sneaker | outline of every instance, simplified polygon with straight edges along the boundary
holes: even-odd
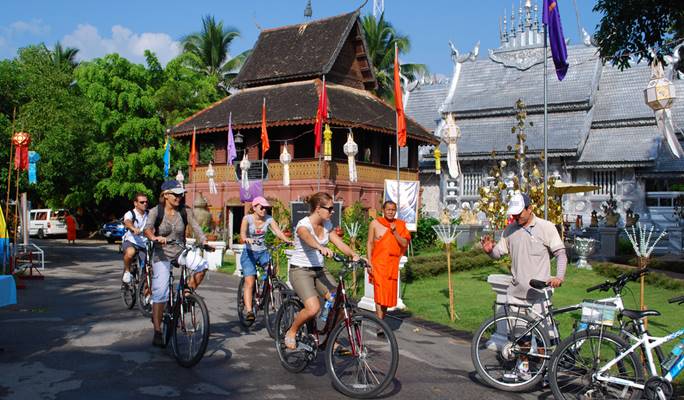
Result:
[[[153,346],[163,348],[164,346],[163,340],[162,337],[162,333],[158,331],[155,331],[154,333],[153,342]]]
[[[517,367],[517,376],[519,380],[523,381],[527,381],[531,379],[532,379],[532,375],[529,371],[529,363],[525,361],[519,363]]]
[[[123,274],[122,280],[124,283],[129,284],[131,281],[131,273],[127,271]]]

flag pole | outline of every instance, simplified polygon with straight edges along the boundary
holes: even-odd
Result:
[[[263,190],[263,185],[264,175],[263,177],[264,171],[264,167],[265,157],[263,149],[263,143],[262,145],[262,150],[261,169],[261,174],[260,179],[262,183],[262,192]],[[265,109],[265,103],[266,101],[264,96],[263,101],[262,110]],[[265,127],[265,123],[264,121],[264,125]]]
[[[400,191],[400,163],[399,140],[399,120],[398,111],[395,110],[395,116],[396,138],[396,162],[397,184],[397,213],[396,217],[399,218],[401,209],[400,200],[401,196]],[[398,46],[395,41],[395,56],[398,64]],[[395,97],[397,95],[402,96],[402,93],[395,93]],[[396,98],[395,103],[396,105]],[[402,104],[403,107],[403,101]]]
[[[548,47],[547,26],[545,22],[544,27],[544,81],[543,85],[544,95],[544,126],[543,130],[544,144],[543,152],[544,158],[544,180],[543,184],[544,204],[544,219],[548,219],[548,192],[547,188],[548,176],[548,85],[547,81],[548,71],[547,65],[548,61],[547,51]]]
[[[322,173],[322,146],[323,136],[321,133],[319,140],[317,144],[319,148],[318,161],[318,173],[317,192],[320,192],[320,188]],[[323,82],[321,96],[325,95],[325,86],[326,78],[324,74],[321,81]],[[326,109],[324,112],[325,119],[327,119],[327,98],[326,100]],[[323,117],[321,123],[321,130],[323,125]],[[317,136],[317,131],[313,133]]]
[[[10,145],[9,160],[7,178],[7,191],[5,209],[5,215],[8,216],[10,215],[10,193],[12,173],[12,162],[13,158],[12,158],[14,147],[12,137],[14,136],[16,123],[16,108],[15,106],[13,111],[12,130],[12,134],[10,138]]]

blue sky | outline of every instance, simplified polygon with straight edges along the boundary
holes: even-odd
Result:
[[[233,43],[230,54],[237,54],[253,46],[259,34],[259,28],[269,28],[303,22],[303,11],[307,0],[201,0],[187,1],[163,0],[112,1],[90,0],[16,0],[3,3],[0,18],[0,58],[13,58],[20,47],[42,42],[51,46],[59,40],[65,45],[79,48],[82,59],[98,57],[110,52],[117,52],[136,62],[143,62],[142,54],[147,47],[153,49],[164,63],[178,53],[178,41],[185,35],[200,30],[202,16],[210,14],[239,30],[242,36]],[[408,35],[413,43],[410,53],[403,57],[402,62],[426,63],[433,73],[451,75],[451,63],[448,41],[452,40],[456,47],[467,53],[479,39],[482,48],[480,57],[486,56],[486,49],[498,47],[498,23],[505,9],[510,16],[511,0],[424,0],[420,1],[398,0],[385,0],[385,16],[400,33]],[[582,26],[592,34],[601,16],[591,11],[595,0],[558,0],[566,37],[573,43],[580,42],[574,3],[576,3]],[[348,12],[358,7],[364,1],[334,0],[312,0],[313,18],[321,18]],[[373,1],[369,0],[362,13],[371,13]],[[519,6],[521,0],[515,0],[515,8]]]

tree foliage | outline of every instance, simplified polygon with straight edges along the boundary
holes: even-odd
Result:
[[[605,61],[609,61],[617,65],[620,69],[629,68],[631,58],[640,61],[645,58],[649,63],[654,60],[650,50],[654,50],[657,57],[662,60],[664,56],[672,54],[673,49],[684,36],[684,2],[669,0],[598,0],[593,10],[600,13],[602,17],[595,35],[601,58]],[[679,66],[680,71],[684,69]]]
[[[400,54],[407,53],[410,49],[410,41],[408,36],[399,34],[395,29],[390,22],[386,21],[383,14],[377,19],[372,15],[365,15],[361,20],[364,32],[368,55],[371,62],[373,71],[378,82],[378,87],[374,92],[380,97],[391,103],[394,103],[394,69],[395,43]],[[427,73],[427,67],[423,64],[408,64],[400,64],[401,74],[411,80],[415,80],[418,75]]]

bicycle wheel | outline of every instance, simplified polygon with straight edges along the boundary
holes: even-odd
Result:
[[[357,398],[364,398],[375,397],[381,394],[394,379],[398,364],[399,355],[396,339],[392,331],[387,324],[374,315],[362,313],[358,313],[351,318],[351,322],[349,326],[342,320],[332,332],[326,350],[326,368],[332,379],[333,386],[346,396]]]
[[[296,335],[297,345],[297,350],[291,350],[285,346],[284,339],[285,333],[289,330],[296,315],[303,307],[302,303],[297,299],[290,299],[285,301],[277,312],[275,328],[276,336],[275,342],[278,355],[282,366],[287,370],[294,373],[301,372],[315,357],[316,345],[313,341],[309,340],[309,333],[308,324],[303,324],[300,328]]]
[[[135,306],[136,300],[137,289],[136,287],[135,280],[132,278],[130,283],[122,283],[121,288],[121,296],[127,309],[131,309]]]
[[[500,390],[512,392],[526,391],[536,386],[542,379],[545,373],[552,350],[551,342],[545,329],[539,324],[534,326],[536,321],[526,316],[525,315],[497,315],[485,321],[475,335],[471,345],[471,358],[478,375],[489,385]]]
[[[182,366],[188,368],[194,366],[200,361],[204,354],[208,345],[210,325],[208,309],[202,298],[195,293],[186,296],[182,304],[178,306],[179,311],[175,323],[175,328],[171,337],[171,343],[174,354],[178,363]]]
[[[244,297],[244,293],[245,277],[243,276],[240,281],[238,288],[237,295],[237,311],[240,323],[245,327],[248,328],[253,325],[254,321],[247,321],[246,318]],[[257,293],[256,288],[260,281],[255,281],[252,293],[252,310],[256,317],[257,310],[256,303]]]
[[[149,287],[147,274],[143,272],[141,279],[137,292],[138,301],[137,302],[139,310],[143,316],[147,318],[151,317],[152,313],[151,290]]]
[[[605,399],[640,399],[642,391],[623,384],[604,382],[598,382],[594,374],[611,360],[630,348],[629,344],[613,332],[590,330],[574,334],[562,341],[550,362],[549,380],[555,399],[562,399],[596,398]],[[636,353],[633,352],[605,372],[604,376],[621,379],[633,382],[643,383],[643,367]]]
[[[277,313],[287,297],[288,289],[284,283],[275,279],[273,281],[273,287],[266,297],[264,305],[264,320],[269,336],[275,339],[275,329]]]

